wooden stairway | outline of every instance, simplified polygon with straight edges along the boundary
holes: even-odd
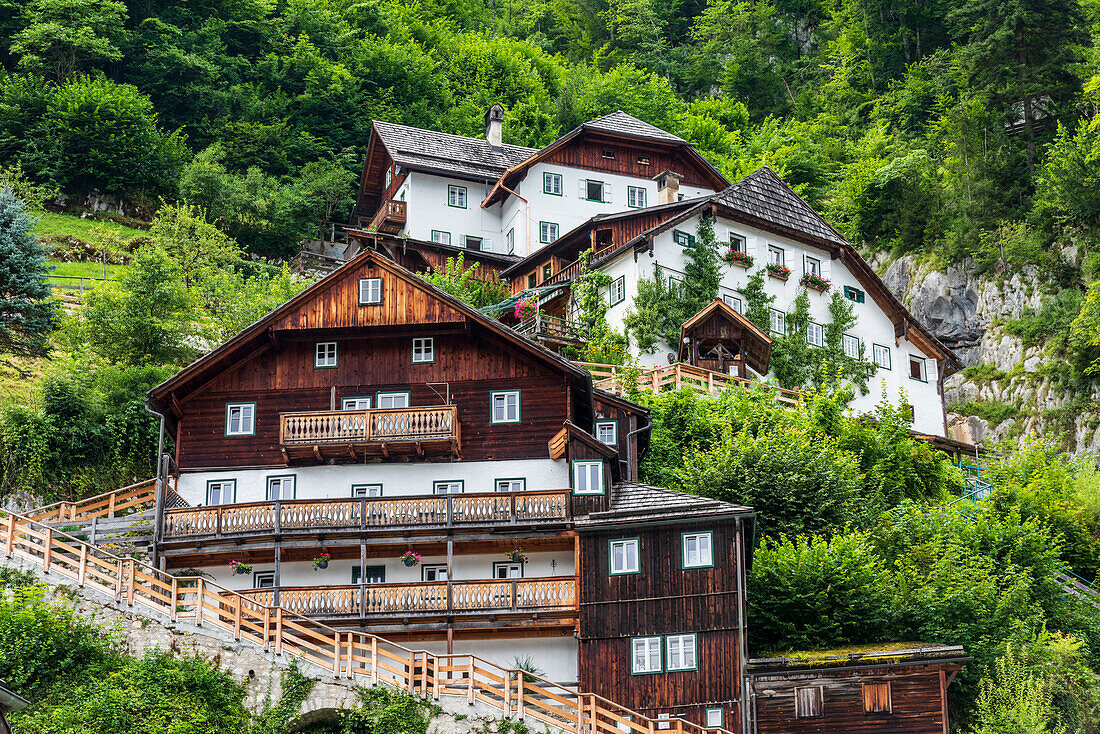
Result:
[[[654,734],[658,729],[676,734],[731,734],[726,729],[707,729],[679,718],[657,721],[593,693],[580,692],[523,671],[504,668],[470,654],[438,654],[407,648],[375,635],[339,630],[276,606],[261,603],[199,577],[176,577],[135,559],[119,556],[51,525],[85,519],[109,507],[142,505],[149,489],[130,487],[118,492],[132,495],[124,500],[101,495],[63,509],[52,505],[41,512],[45,522],[11,512],[0,516],[0,551],[5,559],[19,559],[46,573],[74,581],[78,588],[93,590],[150,618],[217,630],[276,655],[290,655],[331,672],[333,677],[374,685],[383,682],[420,697],[458,696],[493,707],[508,718],[538,722],[554,730],[579,734]]]

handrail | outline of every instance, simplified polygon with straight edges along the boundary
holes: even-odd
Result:
[[[141,606],[167,617],[174,623],[183,620],[228,631],[236,640],[251,643],[277,655],[289,654],[331,671],[334,678],[389,683],[410,694],[438,699],[441,694],[465,696],[471,704],[478,700],[501,710],[505,716],[531,717],[561,730],[599,734],[653,734],[659,722],[594,694],[577,692],[524,670],[506,669],[470,654],[436,654],[410,649],[369,633],[339,630],[278,606],[263,604],[201,577],[176,577],[133,558],[121,558],[17,513],[0,514],[0,545],[6,558],[18,557],[39,566],[42,571],[75,580],[78,587],[91,587],[130,607]],[[678,734],[732,734],[723,729],[708,729],[681,719],[671,719],[660,722]]]
[[[565,521],[569,519],[569,490],[523,491],[437,495],[413,495],[402,497],[305,500],[277,500],[166,510],[164,521],[164,538],[173,538],[268,530],[284,532],[339,528],[356,529],[425,526],[446,526],[543,521]]]
[[[153,478],[78,501],[60,501],[47,506],[28,511],[27,517],[40,522],[77,521],[101,517],[113,517],[122,510],[133,510],[143,505],[155,502],[156,486],[157,479]]]
[[[764,384],[758,381],[681,363],[671,365],[639,369],[637,383],[639,388],[658,393],[666,388],[678,389],[685,386],[705,394],[713,394],[733,385],[748,389],[759,387],[776,393],[780,402],[790,405],[800,405],[801,394],[797,391]],[[620,393],[623,391],[622,379],[629,368],[625,366],[583,362],[574,362],[590,372],[598,388]]]
[[[278,587],[280,606],[293,612],[311,615],[344,615],[367,616],[383,614],[406,614],[412,612],[437,612],[449,614],[457,612],[519,612],[536,609],[577,610],[577,577],[552,577],[513,579],[491,579],[443,582],[420,582],[291,587]],[[275,587],[240,591],[243,596],[268,605],[274,601]]]
[[[335,443],[358,443],[437,440],[456,440],[458,436],[458,415],[456,405],[423,407],[324,411],[301,411],[280,413],[280,441],[283,446]]]

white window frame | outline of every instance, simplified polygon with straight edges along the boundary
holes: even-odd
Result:
[[[380,483],[356,483],[351,485],[351,496],[354,498],[379,498],[383,496],[383,485]]]
[[[705,711],[705,724],[707,729],[721,729],[724,725],[724,710],[721,708],[707,708]]]
[[[807,331],[806,336],[807,342],[813,346],[820,347],[824,347],[824,330],[822,325],[812,321],[807,324]]]
[[[698,670],[697,634],[693,633],[688,634],[670,635],[665,637],[665,668],[666,672]]]
[[[448,581],[447,564],[426,564],[422,566],[422,581],[440,583]],[[434,575],[436,578],[428,578],[429,575]]]
[[[910,380],[922,382],[928,382],[927,360],[923,357],[909,353],[908,358],[909,356],[909,365],[908,376]],[[915,378],[912,374],[912,366],[915,362],[918,365],[920,376]]]
[[[433,482],[433,494],[437,495],[460,494],[464,494],[464,480],[441,480]]]
[[[296,496],[296,477],[293,475],[281,475],[266,477],[266,493],[267,501],[286,500],[293,500]],[[279,488],[278,496],[273,496],[272,490],[276,484]],[[284,496],[287,482],[290,485],[289,497]]]
[[[608,541],[609,559],[609,576],[636,574],[640,573],[640,538],[626,538],[624,539],[616,539]],[[616,567],[616,548],[620,548],[622,563],[621,567]]]
[[[463,186],[453,185],[448,185],[448,206],[458,208],[467,208],[467,188]]]
[[[414,337],[412,340],[412,355],[411,360],[412,364],[421,364],[434,363],[435,359],[434,346],[434,337]]]
[[[604,181],[593,179],[580,179],[580,186],[583,191],[581,194],[581,198],[586,201],[604,203],[610,202],[609,189],[609,185]],[[600,198],[596,199],[591,198],[589,194],[589,184],[597,184],[600,188]]]
[[[739,314],[742,313],[743,306],[740,297],[724,294],[722,296],[723,302]]]
[[[462,235],[462,241],[463,247],[474,252],[479,252],[487,250],[487,238],[479,236],[467,235]],[[472,242],[476,242],[476,247],[471,245]]]
[[[315,342],[314,369],[335,368],[338,366],[338,343],[334,341],[329,342]]]
[[[498,425],[517,424],[521,422],[521,390],[512,390],[510,391],[491,391],[490,396],[490,425]]]
[[[613,306],[626,301],[625,274],[613,280],[609,285],[609,306]]]
[[[506,238],[507,254],[514,254],[515,246],[515,231],[514,227],[510,228],[506,234]]]
[[[662,638],[658,635],[648,637],[636,637],[631,639],[631,675],[653,674],[663,672],[662,661]]]
[[[714,567],[714,543],[712,531],[682,533],[682,565],[683,569],[704,568]],[[695,559],[690,558],[689,548],[694,542]]]
[[[209,480],[206,484],[206,502],[208,506],[215,506],[231,504],[235,503],[236,479],[223,479],[221,480]],[[211,491],[216,485],[218,488],[218,502],[212,501],[212,496]],[[225,501],[227,493],[226,488],[228,488],[229,501]]]
[[[242,402],[240,403],[226,403],[225,437],[255,436],[256,402]],[[237,430],[233,430],[233,410],[239,411],[238,424]]]
[[[873,356],[873,360],[878,367],[888,370],[892,370],[892,354],[889,347],[875,343],[872,350]]]
[[[367,410],[371,409],[373,399],[369,396],[357,397],[346,397],[341,400],[341,410]]]
[[[447,231],[437,230],[431,230],[431,242],[447,245],[451,245],[451,233]]]
[[[514,492],[526,490],[526,478],[497,478],[494,483],[494,491],[499,492]]]
[[[628,186],[627,190],[628,198],[628,208],[646,208],[647,191],[645,187],[637,186]]]
[[[770,322],[771,332],[777,334],[785,334],[785,313],[777,309],[770,309]]]
[[[547,171],[543,173],[543,193],[555,196],[563,196],[563,179],[562,174]]]
[[[376,400],[377,409],[399,409],[411,407],[411,396],[409,392],[405,391],[386,391],[377,393]],[[383,401],[390,401],[400,396],[404,401],[404,405],[396,405],[384,406]]]
[[[729,232],[728,238],[730,249],[736,252],[747,254],[747,237],[734,232]]]
[[[596,439],[608,446],[617,446],[617,433],[618,425],[616,421],[606,420],[602,420],[595,423],[595,435]],[[610,429],[610,433],[605,440],[604,434],[604,429]]]
[[[540,221],[540,243],[547,244],[552,243],[558,239],[560,229],[558,223],[546,221]]]
[[[601,495],[605,494],[604,479],[604,460],[573,460],[573,494],[578,495]],[[594,490],[590,485],[594,479],[598,486]]]
[[[274,588],[275,584],[275,573],[272,569],[271,571],[257,571],[253,573],[253,588],[257,589]]]
[[[494,562],[492,568],[492,578],[495,580],[501,580],[520,579],[524,578],[524,564],[506,561]],[[504,576],[500,575],[500,571],[505,571]]]
[[[768,245],[768,264],[773,264],[785,267],[786,266],[785,257],[785,251],[783,248],[773,245]]]
[[[359,279],[359,305],[378,305],[382,303],[382,278],[363,278]]]
[[[807,255],[804,257],[805,263],[805,272],[808,274],[812,274],[819,277],[822,277],[822,267],[821,260]]]
[[[842,350],[845,355],[853,359],[859,359],[860,353],[861,341],[858,336],[850,334],[843,334],[842,339]]]

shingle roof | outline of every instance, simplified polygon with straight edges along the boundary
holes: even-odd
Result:
[[[692,517],[723,515],[750,515],[754,512],[748,507],[635,482],[622,482],[612,488],[610,510],[592,513],[585,519],[577,519],[577,526]]]
[[[529,148],[506,144],[495,151],[485,139],[466,137],[389,123],[374,121],[374,127],[396,164],[413,168],[428,169],[468,176],[496,179],[509,168],[522,162],[539,151]]]
[[[846,244],[845,239],[791,189],[775,172],[765,166],[713,197],[715,201],[748,214],[753,217],[779,226],[789,230],[799,231],[836,244]]]
[[[632,116],[622,111],[618,111],[582,124],[582,128],[636,137],[640,137],[672,143],[687,143],[683,139]]]

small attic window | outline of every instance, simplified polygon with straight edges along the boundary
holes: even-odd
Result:
[[[650,158],[647,156],[638,156],[637,161],[638,165],[646,165],[646,166],[650,165]]]
[[[615,159],[615,151],[610,149],[602,149],[602,158],[607,159]]]

